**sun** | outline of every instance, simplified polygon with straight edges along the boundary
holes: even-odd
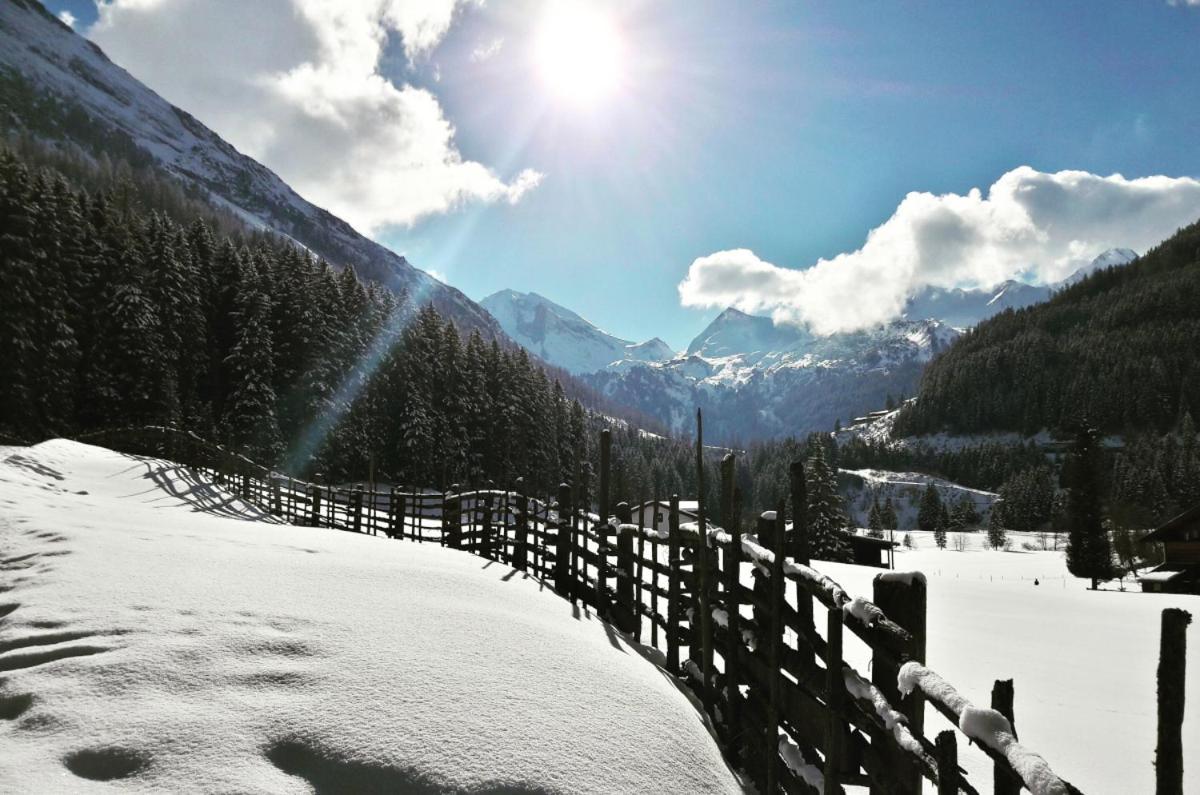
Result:
[[[618,92],[622,81],[622,42],[615,22],[594,5],[578,0],[557,0],[548,5],[537,34],[534,52],[537,69],[548,90],[559,100],[585,108],[594,107]]]

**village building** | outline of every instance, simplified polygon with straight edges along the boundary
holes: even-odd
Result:
[[[1163,544],[1165,562],[1138,578],[1144,592],[1185,593],[1200,593],[1200,504],[1167,522],[1140,540],[1142,544]]]

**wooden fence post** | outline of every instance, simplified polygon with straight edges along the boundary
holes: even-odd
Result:
[[[810,552],[807,528],[807,503],[806,482],[803,461],[794,461],[789,468],[790,492],[793,516],[793,531],[789,551],[790,556],[797,562],[806,565],[810,564]],[[811,621],[811,600],[808,614]]]
[[[633,534],[629,531],[628,526],[633,520],[628,502],[621,502],[616,505],[615,513],[618,524],[616,528],[617,540],[618,575],[616,585],[617,604],[616,608],[617,626],[623,631],[634,634],[640,639],[640,609],[636,599]]]
[[[558,508],[554,546],[555,591],[561,596],[568,597],[572,594],[570,579],[570,538],[572,517],[571,498],[571,487],[565,483],[561,483],[558,490]]]
[[[936,739],[936,757],[938,772],[937,795],[958,795],[959,791],[960,779],[957,757],[957,744],[955,731],[947,730],[939,733]]]
[[[462,495],[456,484],[451,486],[452,491],[445,496],[443,503],[443,537],[445,546],[455,549],[462,549],[461,510]]]
[[[774,525],[771,541],[772,560],[770,580],[768,670],[769,682],[765,744],[767,767],[767,792],[774,793],[778,791],[780,754],[778,750],[780,721],[779,713],[782,691],[781,653],[785,596],[783,565],[785,554],[784,536],[785,504],[782,500],[773,515],[765,513],[761,519]]]
[[[1007,718],[1013,730],[1013,737],[1017,738],[1014,713],[1014,689],[1013,680],[995,680],[991,695],[991,708],[999,712]],[[993,777],[993,789],[994,795],[1018,795],[1022,786],[1022,782],[1010,773],[1008,767],[997,762],[994,766]]]
[[[596,608],[601,617],[612,619],[612,609],[608,595],[609,565],[609,543],[611,536],[610,513],[611,433],[610,429],[602,429],[600,436],[600,464],[598,501],[599,515],[599,522],[595,528],[598,540],[597,549]]]
[[[405,507],[403,494],[394,483],[390,488],[389,497],[389,520],[387,533],[390,538],[403,538],[404,532],[404,521]]]
[[[697,428],[696,449],[697,493],[697,544],[693,573],[696,591],[696,607],[699,630],[700,650],[700,665],[702,676],[701,697],[707,713],[713,715],[712,671],[713,659],[711,589],[711,553],[709,544],[706,509],[704,496],[705,484],[703,453],[703,425],[701,409],[697,408],[696,415]]]
[[[670,499],[668,521],[668,566],[669,564],[667,639],[667,669],[674,675],[679,675],[679,642],[681,631],[680,611],[681,603],[681,577],[679,499],[678,494],[673,494]]]
[[[1158,721],[1157,746],[1155,758],[1157,795],[1183,795],[1183,766],[1182,725],[1184,717],[1186,656],[1186,630],[1191,621],[1191,614],[1179,608],[1163,609],[1161,621],[1160,658],[1157,673]]]
[[[317,486],[313,486],[310,491],[311,507],[309,521],[310,526],[315,527],[320,527],[321,507],[321,489]]]
[[[480,552],[481,556],[491,560],[497,560],[494,532],[494,483],[489,482],[481,505],[482,513],[480,528]],[[477,508],[481,507],[477,493],[476,504]]]
[[[910,659],[924,664],[926,657],[926,584],[923,576],[915,575],[909,578],[885,578],[877,574],[873,584],[873,601],[891,619],[911,634],[912,642],[908,652]],[[913,735],[923,734],[924,718],[924,697],[916,687],[908,696],[901,698],[897,680],[899,670],[892,655],[874,653],[872,660],[872,681],[891,704],[906,716]],[[893,773],[893,781],[901,791],[917,793],[921,791],[921,773],[905,755],[883,746],[885,756]]]
[[[352,517],[352,530],[357,533],[362,533],[363,490],[360,487],[353,490]]]
[[[272,515],[279,517],[283,515],[282,498],[281,485],[277,479],[272,478]]]
[[[725,593],[724,604],[727,616],[727,642],[724,653],[726,710],[728,745],[732,760],[735,764],[740,760],[741,722],[741,691],[740,652],[743,643],[740,624],[740,573],[742,556],[741,539],[741,489],[733,488],[726,529],[730,537],[729,545],[725,548],[722,569]]]
[[[824,791],[826,795],[834,795],[840,790],[839,781],[843,758],[842,744],[844,724],[842,715],[845,689],[844,675],[842,671],[843,647],[843,617],[841,608],[833,607],[828,609],[827,620],[827,657],[826,661],[827,719],[824,778]]]
[[[529,499],[525,492],[525,482],[523,478],[518,478],[516,482],[515,509],[515,529],[513,559],[514,567],[523,572],[527,571],[528,561]]]

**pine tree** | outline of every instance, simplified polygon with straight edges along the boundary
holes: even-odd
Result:
[[[272,370],[273,352],[270,330],[270,300],[259,284],[257,272],[252,261],[244,260],[236,294],[236,341],[225,362],[231,387],[226,412],[222,420],[227,440],[236,449],[240,449],[253,459],[271,464],[277,460],[283,449],[276,414],[276,398],[272,385]]]
[[[880,515],[881,523],[883,529],[893,531],[898,529],[898,518],[891,496],[887,496]]]
[[[924,491],[919,505],[917,521],[918,528],[925,532],[933,532],[941,522],[943,506],[939,491],[931,482]]]
[[[877,496],[873,499],[872,505],[868,517],[868,536],[875,538],[883,538],[883,533],[882,512]]]
[[[1003,524],[1002,512],[999,508],[999,502],[993,506],[989,515],[987,533],[989,545],[994,549],[1001,549],[1005,544],[1007,538],[1007,534]]]
[[[809,445],[810,456],[806,472],[808,537],[811,557],[824,560],[849,562],[851,556],[848,542],[843,537],[847,521],[837,483],[836,474],[827,462],[824,447],[819,444]]]
[[[1091,579],[1091,589],[1096,590],[1099,581],[1113,578],[1112,548],[1103,524],[1101,500],[1101,456],[1099,431],[1085,421],[1080,424],[1075,436],[1073,449],[1064,471],[1064,481],[1067,488],[1067,518],[1068,534],[1067,561],[1068,569],[1074,576]]]

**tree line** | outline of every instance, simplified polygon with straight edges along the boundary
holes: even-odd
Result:
[[[527,478],[540,488],[573,476],[588,441],[584,407],[523,352],[473,334],[465,338],[430,307],[418,308],[405,300],[272,235],[217,235],[203,217],[186,224],[111,192],[81,190],[52,168],[29,168],[11,149],[0,150],[0,368],[7,382],[0,394],[0,431],[23,440],[129,425],[168,424],[189,428],[291,471],[333,479],[378,476],[427,485]]]

